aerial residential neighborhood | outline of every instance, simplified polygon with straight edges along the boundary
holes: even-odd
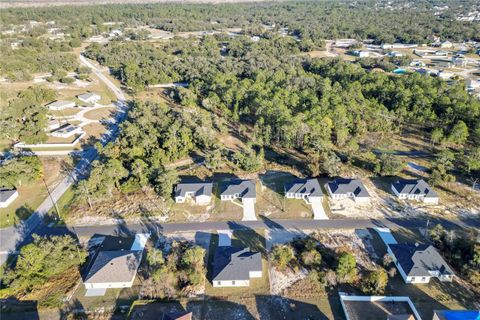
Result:
[[[261,1],[104,0],[98,3],[86,0],[0,0],[0,320],[110,319],[115,320],[254,320],[480,320],[480,4],[473,0]]]

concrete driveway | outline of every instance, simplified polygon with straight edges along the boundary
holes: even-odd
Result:
[[[314,215],[313,219],[316,220],[327,220],[329,219],[325,212],[323,207],[322,202],[311,202],[312,212],[313,210]]]
[[[247,199],[242,201],[243,211],[243,216],[242,221],[256,221],[257,219],[256,215],[255,214],[255,203],[249,199]]]

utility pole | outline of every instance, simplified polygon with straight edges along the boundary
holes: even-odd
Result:
[[[55,208],[56,214],[57,215],[56,219],[57,221],[60,220],[60,214],[56,201],[54,201],[53,197],[47,184],[44,178],[42,178],[42,179],[44,183],[48,194]]]

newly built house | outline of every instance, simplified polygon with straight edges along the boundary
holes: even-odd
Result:
[[[17,189],[0,188],[0,208],[5,208],[9,206],[18,196],[19,195]]]
[[[444,282],[450,282],[453,280],[454,272],[438,252],[432,245],[408,243],[401,244],[395,243],[391,243],[387,245],[387,253],[391,256],[405,283],[428,283],[433,276]]]
[[[262,278],[262,258],[260,252],[253,252],[248,248],[225,246],[217,247],[213,262],[213,274],[212,283],[214,287],[234,287],[249,286],[251,278]]]
[[[327,183],[325,187],[330,197],[335,200],[350,198],[357,202],[369,202],[370,196],[366,188],[360,180],[356,179],[336,179]]]
[[[256,202],[256,185],[254,180],[237,180],[235,181],[231,181],[226,187],[220,195],[221,200],[225,201],[230,200],[240,199],[244,202]]]
[[[86,296],[103,296],[108,288],[128,288],[132,286],[136,276],[142,257],[143,252],[146,242],[149,238],[149,234],[137,234],[133,240],[129,242],[129,238],[122,239],[115,242],[110,239],[114,237],[107,237],[108,241],[104,240],[105,245],[102,243],[87,272],[83,280],[87,292]]]
[[[81,134],[85,131],[79,126],[74,125],[70,124],[66,124],[56,129],[49,134],[52,136],[62,138],[68,138],[76,134]]]
[[[395,195],[400,199],[404,199],[421,201],[425,203],[433,204],[437,204],[439,200],[439,195],[422,179],[415,179],[411,180],[398,180],[391,185],[391,188]]]
[[[77,97],[80,101],[91,104],[94,104],[101,100],[101,96],[95,93],[85,93],[83,94],[77,96]]]
[[[289,199],[304,199],[307,203],[316,202],[321,202],[323,198],[323,193],[321,189],[320,185],[317,179],[299,179],[285,185],[284,188],[285,193],[285,197]]]
[[[198,205],[205,205],[211,203],[212,195],[213,183],[180,183],[176,186],[175,191],[175,203],[184,203],[188,199],[192,200]]]
[[[62,100],[58,100],[47,105],[48,109],[53,110],[64,110],[64,109],[76,107],[76,103],[71,101]]]

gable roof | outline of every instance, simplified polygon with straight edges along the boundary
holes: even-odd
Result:
[[[369,197],[370,195],[361,181],[357,179],[343,179],[339,178],[327,183],[330,189],[333,194],[342,194],[353,193],[357,197]]]
[[[252,252],[249,248],[235,247],[218,247],[215,253],[213,271],[213,281],[232,280],[249,280],[250,276],[249,275],[250,271],[262,271],[261,253],[257,252]]]
[[[77,96],[77,98],[84,100],[88,100],[94,97],[101,97],[98,94],[89,92],[88,93],[84,93]]]
[[[317,179],[298,179],[292,183],[288,184],[285,185],[285,192],[287,193],[304,194],[315,197],[319,197],[323,196],[323,192],[322,191],[319,183]]]
[[[100,251],[96,257],[84,280],[85,283],[106,283],[129,282],[133,280],[135,276],[141,260],[142,251],[134,251],[127,250],[123,251]]]
[[[195,196],[205,195],[206,196],[210,196],[212,195],[213,183],[178,183],[175,189],[175,197],[179,196],[184,197],[187,192],[194,192]]]
[[[422,195],[426,197],[430,197],[435,198],[439,196],[423,179],[415,179],[411,180],[398,180],[391,185],[397,190],[397,192],[401,194]]]
[[[47,107],[62,107],[71,104],[75,102],[64,100],[58,100],[48,104]]]
[[[16,189],[12,189],[0,188],[0,202],[5,202],[9,200],[17,191]]]
[[[234,195],[238,193],[238,195],[239,193],[241,198],[256,198],[255,180],[235,180],[230,182],[226,189],[221,193],[221,196],[226,195]]]
[[[406,243],[404,244],[388,244],[389,247],[407,276],[431,276],[430,271],[439,271],[441,275],[454,275],[453,271],[438,252],[432,245],[424,244],[417,245],[412,243]]]

